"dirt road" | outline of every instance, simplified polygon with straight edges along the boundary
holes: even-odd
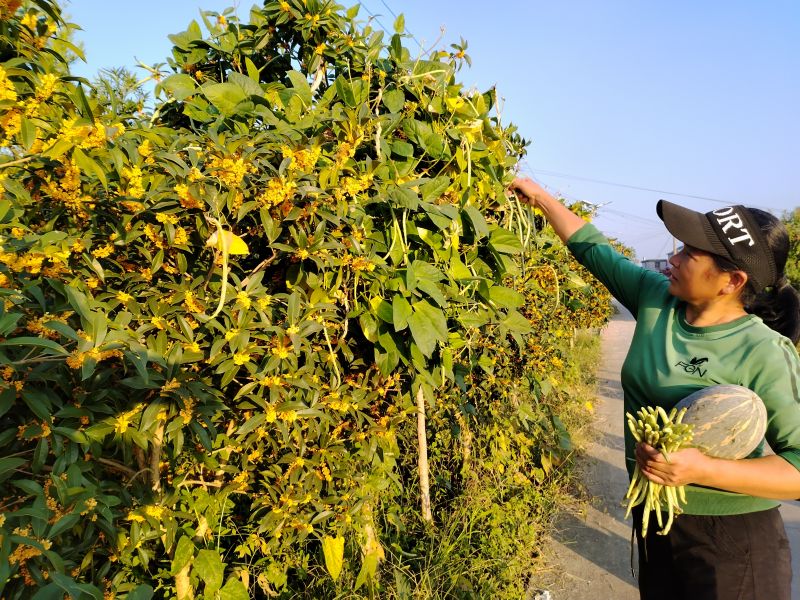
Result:
[[[631,573],[630,520],[626,521],[620,501],[627,484],[627,475],[624,468],[623,421],[623,405],[619,374],[633,334],[634,321],[630,313],[619,307],[620,311],[602,333],[602,361],[598,374],[598,395],[596,405],[596,442],[589,447],[584,463],[585,475],[584,479],[590,502],[578,510],[566,511],[557,524],[557,531],[548,551],[553,569],[537,587],[549,590],[551,600],[638,600],[638,589]],[[791,543],[794,573],[792,599],[800,600],[800,503],[784,503],[782,511]]]

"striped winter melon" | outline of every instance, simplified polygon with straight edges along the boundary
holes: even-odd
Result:
[[[684,406],[688,409],[682,421],[693,425],[693,437],[691,445],[696,447],[709,456],[731,459],[739,459],[748,456],[759,444],[763,438],[766,430],[767,412],[762,400],[750,389],[736,385],[714,385],[697,391],[683,399],[675,406],[680,409]]]

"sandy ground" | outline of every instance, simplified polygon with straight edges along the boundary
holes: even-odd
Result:
[[[620,307],[620,311],[602,333],[602,363],[598,372],[598,395],[596,405],[596,440],[588,450],[584,465],[584,480],[589,500],[566,510],[558,521],[556,533],[545,553],[548,566],[541,581],[533,582],[542,600],[635,600],[639,598],[636,582],[631,572],[631,521],[626,522],[620,500],[628,483],[624,463],[622,392],[618,376],[634,330],[634,321],[630,314]],[[794,574],[792,600],[800,600],[800,502],[784,503],[782,510],[791,543]]]

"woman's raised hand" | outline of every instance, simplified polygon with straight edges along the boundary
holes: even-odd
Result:
[[[544,200],[553,200],[552,196],[541,186],[528,177],[523,178],[516,178],[509,187],[510,191],[514,192],[521,200],[534,207],[540,207],[540,203]]]

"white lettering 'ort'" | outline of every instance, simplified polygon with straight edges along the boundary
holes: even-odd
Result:
[[[743,234],[734,238],[728,237],[728,241],[733,245],[745,240],[749,241],[749,246],[753,246],[755,243],[748,230],[744,227],[744,223],[740,215],[734,212],[734,207],[728,207],[716,210],[711,213],[718,217],[717,222],[722,228],[723,233],[727,234],[729,229],[733,227],[738,232]]]

